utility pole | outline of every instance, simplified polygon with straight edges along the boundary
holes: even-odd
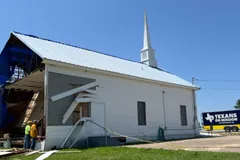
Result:
[[[193,127],[195,136],[197,136],[197,131],[195,130],[199,129],[196,127],[199,126],[195,123],[198,123],[197,112],[196,104],[196,100],[195,96],[196,97],[194,88],[192,91],[193,97],[193,111],[194,109],[193,123],[194,124]],[[195,85],[195,80],[196,80],[194,76],[192,79],[192,85]]]

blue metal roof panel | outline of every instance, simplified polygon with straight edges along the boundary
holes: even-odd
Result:
[[[42,58],[45,59],[57,61],[71,64],[89,68],[117,73],[146,79],[163,82],[184,86],[197,88],[189,82],[177,76],[159,69],[150,67],[144,64],[123,59],[103,54],[97,52],[84,49],[68,45],[61,43],[48,40],[40,38],[33,36],[26,35],[14,32],[11,33],[14,35],[27,46]]]

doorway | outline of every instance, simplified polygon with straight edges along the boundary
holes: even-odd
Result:
[[[79,103],[73,112],[72,121],[73,124],[77,123],[78,120],[84,117],[91,117],[91,107],[90,103]],[[83,125],[83,124],[82,122],[77,125],[81,126]]]

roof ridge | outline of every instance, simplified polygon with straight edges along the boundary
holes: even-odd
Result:
[[[17,34],[24,35],[26,36],[35,38],[47,41],[60,44],[76,48],[81,49],[88,51],[95,52],[93,53],[101,54],[107,56],[108,56],[119,59],[128,61],[134,63],[141,64],[145,65],[143,63],[132,60],[127,59],[120,57],[109,54],[94,50],[82,47],[81,47],[74,45],[69,44],[57,41],[49,39],[36,36],[31,34],[27,34],[16,31],[12,31],[12,32]],[[149,67],[162,71],[167,73],[172,74],[171,72],[165,70],[158,67],[152,67],[147,65],[145,66]]]

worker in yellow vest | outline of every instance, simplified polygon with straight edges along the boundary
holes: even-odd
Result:
[[[26,126],[25,129],[24,145],[25,150],[26,149],[30,149],[30,142],[31,136],[30,138],[30,133],[32,122],[33,121],[28,121]]]
[[[34,119],[32,126],[31,125],[30,135],[32,139],[31,147],[30,147],[33,151],[35,148],[35,146],[38,134],[37,127],[37,123],[39,123],[35,120]]]

